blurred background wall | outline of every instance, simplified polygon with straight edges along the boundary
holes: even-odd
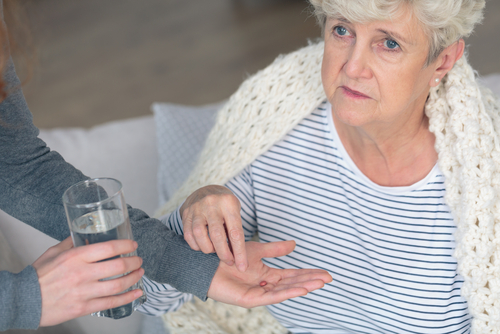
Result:
[[[31,25],[37,53],[34,75],[24,89],[36,125],[45,128],[68,126],[90,126],[112,120],[150,114],[149,106],[155,101],[200,105],[228,98],[246,77],[269,64],[278,54],[287,53],[307,44],[307,40],[320,37],[320,32],[305,0],[60,0],[23,0]],[[469,47],[469,60],[481,75],[500,72],[500,0],[488,0],[485,21],[466,42]]]

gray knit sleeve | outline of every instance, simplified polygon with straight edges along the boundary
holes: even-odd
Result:
[[[41,294],[37,275],[35,270],[32,266],[28,266],[18,274],[14,274],[6,271],[0,271],[0,331],[11,329],[35,329],[39,326],[41,315]]]
[[[11,93],[0,105],[0,209],[31,226],[61,241],[70,235],[61,196],[68,187],[87,178],[84,174],[64,160],[57,152],[50,150],[38,136],[39,131],[32,122],[32,116],[23,95],[12,61],[10,61],[4,76],[9,85]],[[158,220],[149,217],[143,211],[129,207],[129,212],[134,238],[139,244],[138,255],[143,258],[143,267],[147,275],[156,281],[169,284],[181,291],[192,293],[204,300],[214,274],[218,267],[219,261],[217,257],[192,250],[182,237],[169,230]],[[130,156],[131,161],[135,158]]]

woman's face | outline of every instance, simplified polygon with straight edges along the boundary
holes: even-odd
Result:
[[[346,125],[355,126],[370,126],[375,125],[397,126],[405,124],[413,117],[422,117],[423,109],[435,71],[433,66],[425,66],[429,49],[427,38],[417,21],[410,15],[406,14],[395,20],[362,24],[351,23],[343,19],[328,19],[325,26],[325,47],[322,68],[322,78],[324,89],[333,108],[334,117]]]

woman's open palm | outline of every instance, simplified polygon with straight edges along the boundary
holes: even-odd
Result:
[[[248,268],[244,273],[240,272],[235,265],[230,266],[221,261],[208,291],[208,297],[218,301],[248,308],[278,303],[291,298],[305,295],[312,291],[323,287],[325,283],[331,282],[332,278],[327,271],[319,269],[277,269],[269,267],[262,262],[262,258],[278,257],[289,254],[295,247],[295,241],[283,241],[266,243],[246,242],[246,251],[248,255]]]

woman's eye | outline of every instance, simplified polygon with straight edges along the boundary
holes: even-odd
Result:
[[[334,31],[337,35],[342,36],[348,36],[350,35],[348,30],[345,28],[341,26],[338,26],[334,28]]]
[[[393,40],[387,40],[384,42],[384,46],[389,49],[392,50],[399,48],[399,44]]]

